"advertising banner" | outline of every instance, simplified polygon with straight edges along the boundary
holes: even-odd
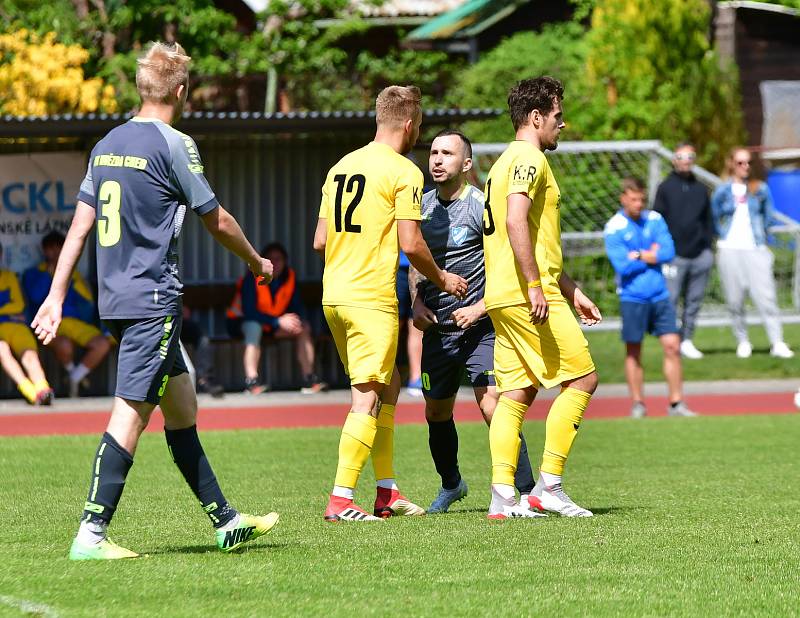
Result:
[[[19,155],[0,155],[0,242],[3,248],[2,266],[19,273],[41,261],[42,257],[40,245],[42,237],[55,229],[66,235],[74,213],[78,189],[86,171],[87,158],[84,152],[59,152],[55,153],[35,153]]]

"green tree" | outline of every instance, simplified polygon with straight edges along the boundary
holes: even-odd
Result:
[[[702,163],[717,168],[728,148],[744,139],[737,70],[735,66],[722,64],[709,43],[710,10],[706,0],[659,0],[655,4],[649,0],[608,0],[593,5],[590,31],[573,22],[545,27],[541,33],[522,32],[505,40],[462,74],[449,97],[449,102],[460,107],[506,107],[507,90],[519,79],[542,74],[550,74],[562,80],[565,86],[566,139],[610,140],[631,139],[660,139],[670,146],[685,138],[698,144]],[[504,117],[493,121],[470,125],[468,129],[477,141],[503,141],[511,138],[511,123]],[[591,5],[590,1],[582,5],[586,11]]]
[[[236,107],[246,109],[253,94],[245,89],[247,77],[264,74],[267,69],[264,37],[259,33],[248,35],[236,31],[236,19],[230,14],[215,7],[212,0],[90,0],[50,0],[46,3],[35,0],[0,0],[0,25],[6,31],[29,30],[41,36],[56,31],[59,43],[80,45],[91,53],[85,68],[88,74],[100,77],[114,86],[120,110],[128,110],[138,104],[134,81],[136,57],[147,43],[153,40],[180,41],[193,58],[192,79],[192,101],[195,107]]]
[[[587,74],[589,85],[597,98],[587,132],[601,139],[658,138],[670,145],[685,138],[698,144],[702,162],[708,165],[718,165],[728,148],[742,141],[744,136],[736,66],[723,65],[709,43],[710,9],[707,0],[659,0],[658,11],[649,0],[607,0],[594,8],[588,40]]]
[[[459,78],[446,97],[450,105],[461,108],[495,108],[506,109],[508,90],[521,79],[542,74],[549,74],[560,79],[565,85],[565,113],[571,128],[589,98],[585,88],[585,81],[581,77],[585,66],[587,49],[583,35],[585,30],[576,23],[568,22],[545,26],[541,33],[523,32],[503,40],[497,47],[483,55],[477,63],[462,71]],[[506,141],[513,138],[513,130],[509,118],[504,114],[501,118],[468,124],[466,129],[474,141]]]
[[[391,49],[382,56],[361,48],[368,35],[369,26],[350,0],[298,0],[290,4],[283,0],[272,0],[264,14],[264,34],[268,51],[268,61],[273,68],[280,83],[280,96],[283,109],[328,110],[367,110],[373,108],[375,95],[382,87],[395,83],[414,83],[423,91],[425,105],[430,105],[440,101],[463,63],[451,59],[443,52]],[[402,37],[402,30],[396,34],[399,41]]]

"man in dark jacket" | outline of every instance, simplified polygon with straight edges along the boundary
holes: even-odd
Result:
[[[682,143],[675,150],[673,161],[673,171],[658,188],[653,209],[664,217],[675,245],[675,257],[671,264],[665,265],[663,269],[673,306],[677,309],[681,299],[683,307],[681,318],[681,354],[688,359],[700,359],[703,355],[692,342],[696,321],[705,293],[708,280],[713,264],[713,254],[712,250],[713,228],[708,190],[696,177],[692,170],[696,157],[695,147],[688,143]]]

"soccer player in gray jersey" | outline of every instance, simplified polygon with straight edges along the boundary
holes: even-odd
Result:
[[[247,263],[254,275],[268,282],[272,275],[272,264],[256,252],[233,217],[220,206],[203,173],[203,166],[194,140],[170,127],[180,116],[187,96],[189,58],[180,45],[154,43],[138,61],[136,83],[142,102],[138,116],[109,132],[92,150],[86,176],[80,188],[75,215],[57,264],[50,291],[31,324],[45,345],[55,338],[70,277],[90,231],[97,224],[96,246],[100,316],[119,343],[117,382],[111,417],[92,463],[92,477],[81,523],[68,557],[74,560],[135,558],[139,555],[108,540],[107,528],[118,505],[139,438],[157,404],[163,412],[165,436],[172,457],[212,523],[219,549],[226,553],[271,530],[279,515],[252,516],[237,512],[224,497],[199,440],[196,427],[197,398],[179,347],[182,320],[181,283],[178,272],[177,239],[187,206],[198,215],[211,236]]]
[[[485,279],[483,244],[484,197],[482,191],[466,183],[466,176],[472,166],[472,147],[466,136],[456,130],[443,130],[433,139],[429,159],[429,169],[437,188],[424,194],[422,204],[422,233],[438,266],[468,280],[469,291],[466,297],[460,300],[443,293],[413,269],[409,276],[413,305],[414,325],[423,331],[422,379],[431,454],[443,485],[427,513],[444,513],[454,503],[467,495],[468,488],[458,469],[458,436],[453,417],[453,407],[464,367],[473,388],[476,400],[485,420],[489,424],[498,399],[493,374],[493,354],[495,334],[483,302]],[[535,484],[523,436],[514,484],[522,495],[530,494]]]

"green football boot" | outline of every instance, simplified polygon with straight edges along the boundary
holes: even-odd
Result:
[[[247,542],[255,539],[269,532],[277,523],[279,519],[279,514],[272,512],[262,516],[255,516],[242,513],[239,513],[239,523],[235,528],[229,529],[217,529],[215,532],[218,548],[223,552],[230,552],[237,549]]]
[[[110,560],[132,558],[136,558],[140,555],[116,544],[107,538],[95,544],[84,544],[75,538],[70,549],[69,556],[69,560]]]

